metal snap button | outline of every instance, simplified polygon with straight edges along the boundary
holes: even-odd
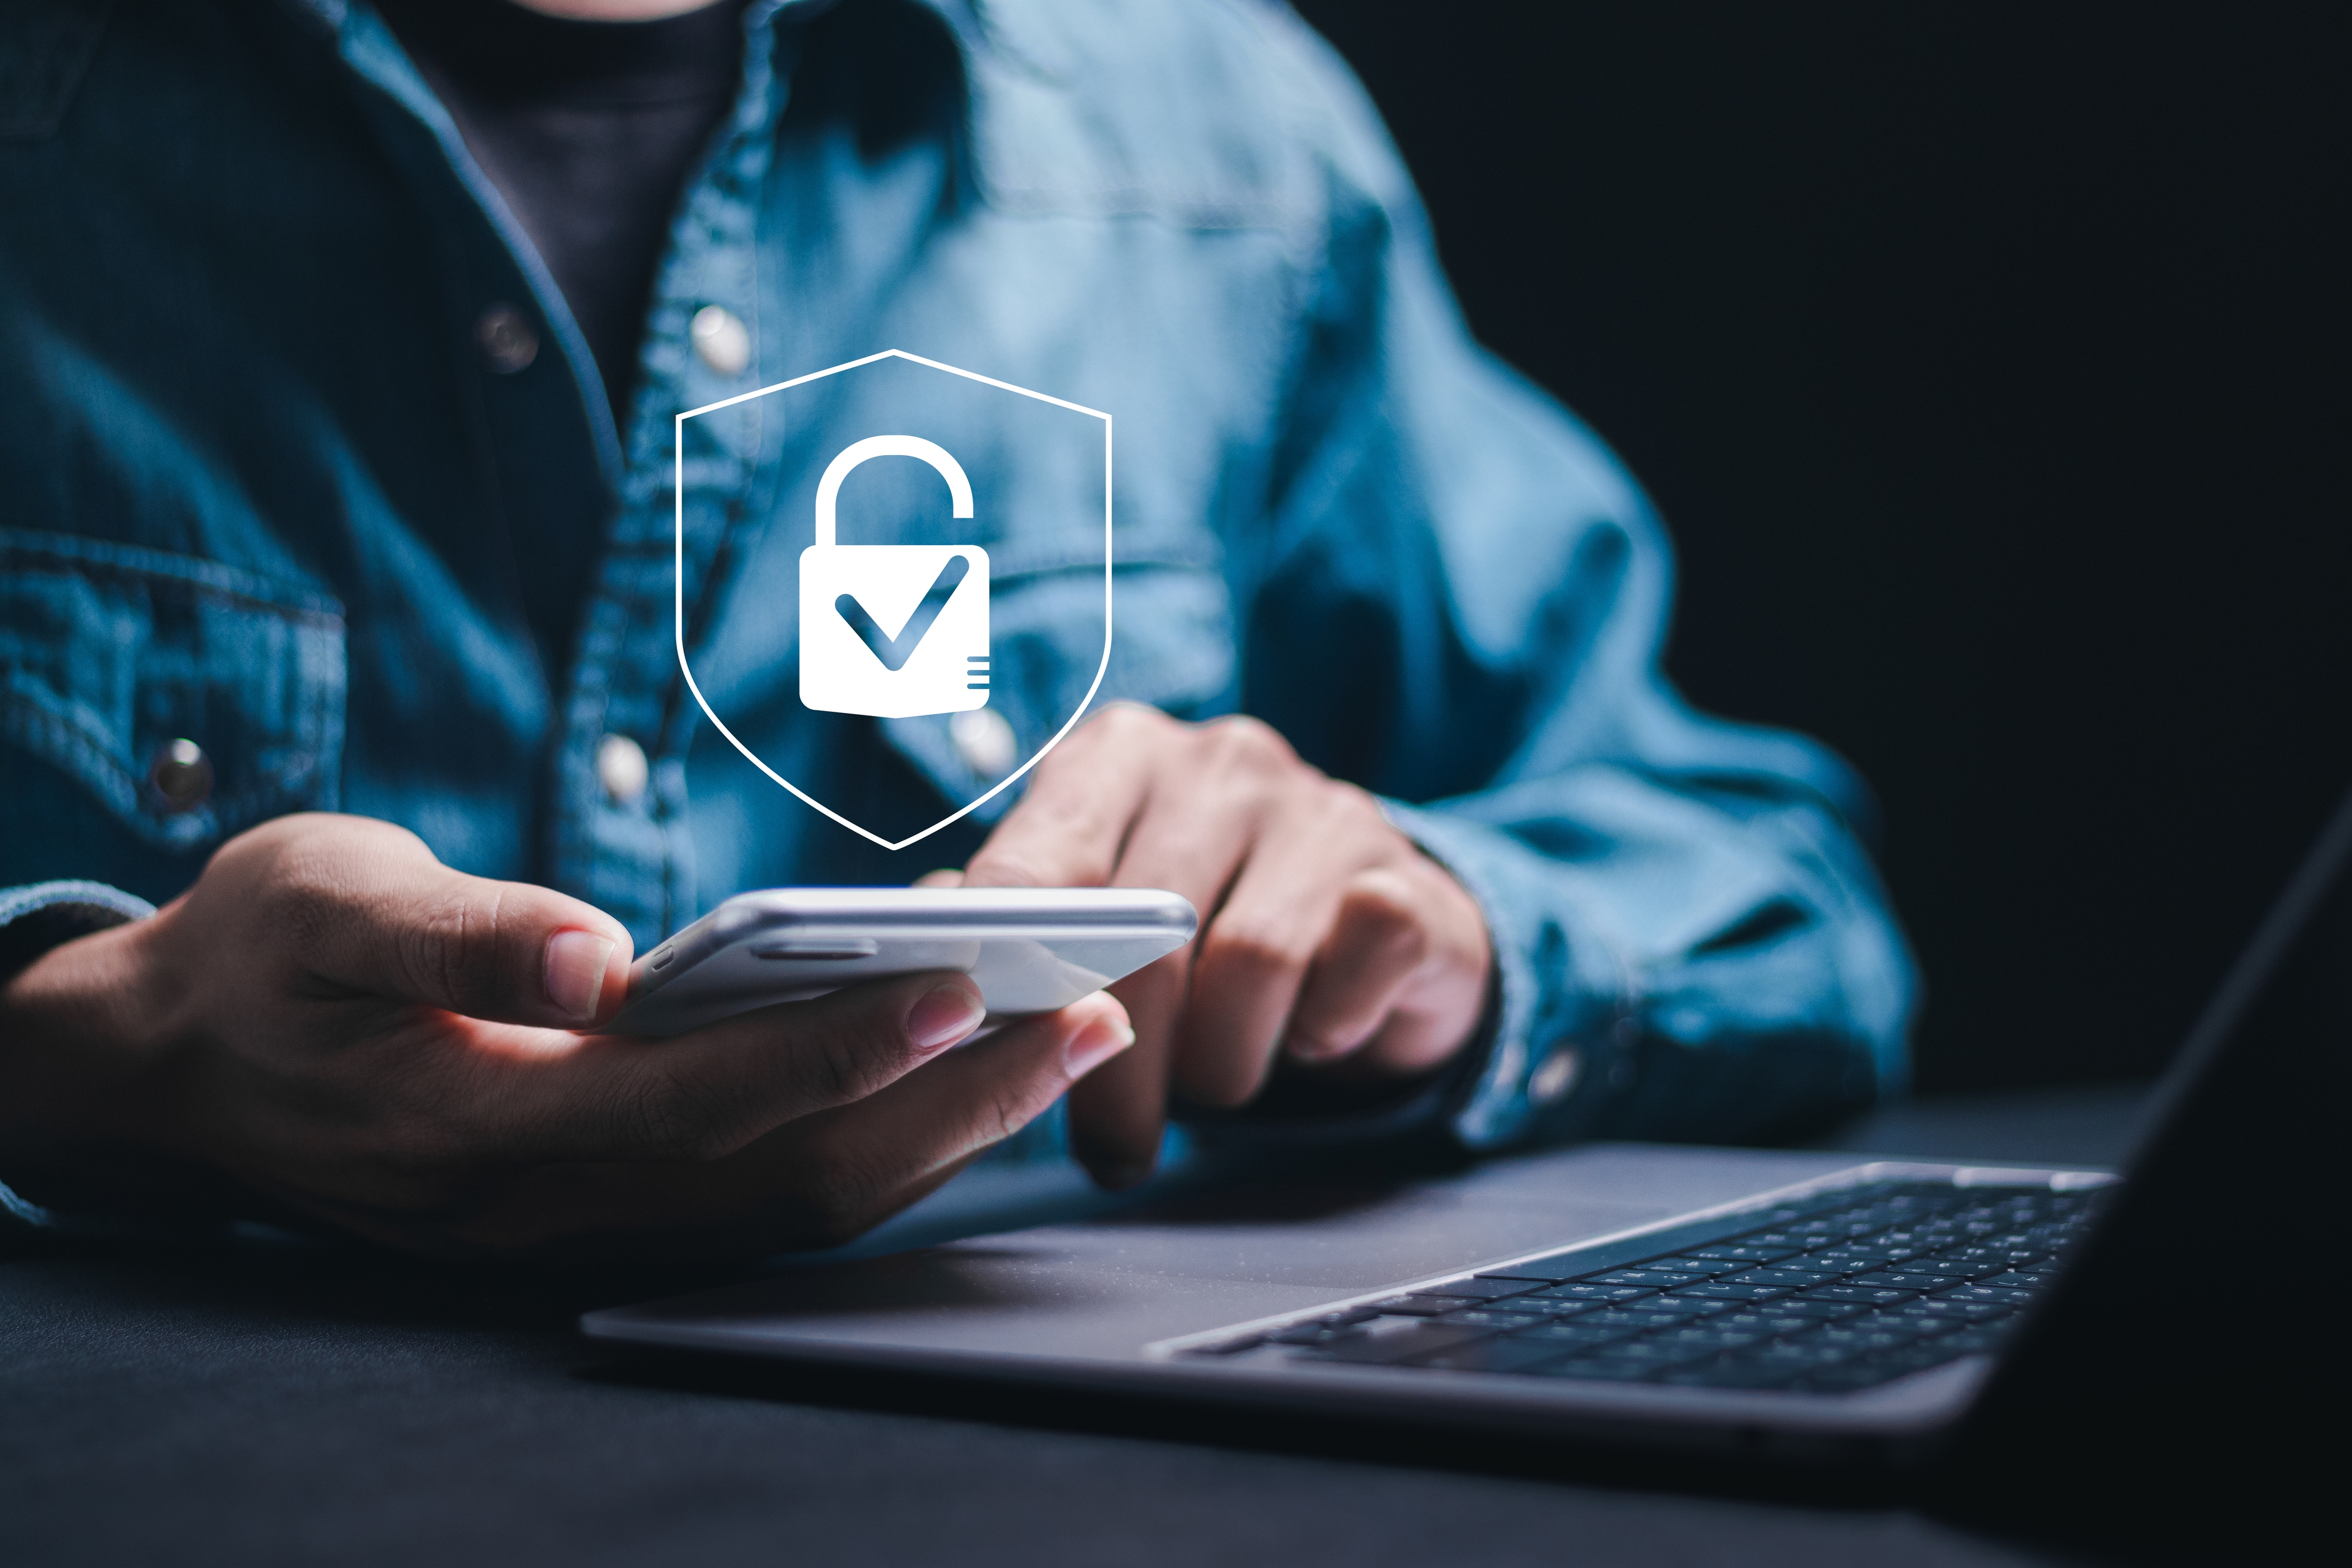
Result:
[[[982,708],[956,713],[950,721],[950,738],[959,754],[976,773],[988,778],[1000,777],[1012,767],[1016,752],[1016,741],[1010,723],[993,709]]]
[[[1551,1105],[1565,1098],[1576,1082],[1581,1066],[1580,1054],[1573,1043],[1556,1044],[1549,1055],[1538,1066],[1528,1080],[1527,1094],[1531,1104],[1539,1107]]]
[[[624,735],[607,734],[599,741],[595,755],[595,771],[600,783],[614,804],[625,806],[635,805],[643,795],[649,778],[649,764],[643,748],[635,741]]]
[[[533,363],[540,348],[539,334],[527,315],[519,307],[499,302],[485,310],[475,325],[475,339],[489,369],[499,374],[513,374]]]
[[[214,785],[214,768],[202,748],[191,740],[177,737],[160,748],[152,764],[148,780],[170,815],[184,814],[200,806],[208,799]]]
[[[724,308],[714,304],[702,307],[690,321],[690,337],[698,356],[718,375],[731,377],[741,374],[751,363],[751,345],[748,329],[740,319]]]

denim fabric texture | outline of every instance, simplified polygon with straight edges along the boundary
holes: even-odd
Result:
[[[679,411],[894,347],[1115,414],[1118,634],[1100,700],[1267,719],[1317,767],[1365,786],[1484,906],[1500,963],[1486,1047],[1426,1110],[1475,1148],[1580,1135],[1748,1140],[1900,1089],[1915,972],[1855,830],[1870,809],[1859,781],[1817,744],[1696,714],[1659,673],[1674,576],[1668,542],[1643,492],[1592,433],[1467,337],[1404,171],[1360,88],[1287,10],[1244,0],[867,0],[750,5],[740,97],[680,202],[644,330],[639,389],[617,428],[590,354],[546,270],[394,36],[361,0],[119,0],[94,32],[81,0],[29,0],[0,36],[0,885],[98,883],[122,915],[182,890],[223,838],[278,813],[337,809],[399,822],[464,871],[551,884],[614,912],[645,947],[738,890],[784,884],[897,884],[968,856],[1018,792],[898,856],[828,823],[761,776],[700,718],[673,651],[673,418]],[[817,470],[878,416],[937,426],[996,499],[973,522],[993,562],[994,708],[1027,754],[1084,692],[1100,654],[1100,479],[913,370],[778,420],[754,404],[688,424],[682,468],[685,629],[702,689],[763,759],[874,823],[928,823],[986,788],[938,718],[875,721],[799,706],[792,588]],[[551,539],[598,560],[567,668],[552,672],[533,645],[518,585]],[[181,811],[146,782],[158,746],[197,741],[215,771],[208,800]],[[724,375],[692,351],[689,320],[715,303],[749,329],[751,365]],[[520,310],[542,347],[520,371],[486,363],[476,323],[500,304]],[[634,739],[652,763],[641,795],[609,795],[594,762],[606,735]]]

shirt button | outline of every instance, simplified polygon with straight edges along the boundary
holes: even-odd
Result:
[[[642,796],[648,780],[648,763],[644,750],[636,742],[624,735],[606,734],[599,742],[595,756],[596,776],[613,803],[625,806],[635,805]]]
[[[511,304],[497,303],[485,310],[475,325],[475,339],[488,367],[497,374],[510,374],[522,371],[533,363],[541,346],[538,332],[523,311]]]
[[[1558,1044],[1529,1078],[1526,1090],[1530,1103],[1538,1107],[1549,1106],[1565,1098],[1574,1085],[1580,1068],[1580,1054],[1571,1044]]]
[[[697,354],[710,370],[722,376],[730,377],[741,374],[751,363],[751,345],[748,329],[740,318],[719,305],[706,305],[695,314],[690,324],[690,336]]]
[[[168,814],[178,815],[195,809],[208,799],[215,781],[212,765],[201,747],[192,741],[179,737],[160,747],[152,764],[148,778]]]
[[[1010,723],[995,710],[985,708],[956,713],[950,721],[950,737],[957,752],[977,774],[989,778],[1000,777],[1011,768],[1015,757],[1015,738]]]

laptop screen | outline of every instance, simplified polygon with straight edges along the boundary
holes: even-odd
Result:
[[[1998,1452],[2004,1470],[2081,1476],[2086,1463],[2124,1475],[2143,1500],[2169,1487],[2206,1494],[2243,1483],[2263,1488],[2313,1458],[2300,1437],[2341,1361],[2335,1297],[2336,1237],[2320,1222],[2345,1182],[2346,1059],[2352,1052],[2352,798],[2347,798],[2193,1029],[2163,1084],[2118,1197],[1972,1409],[1961,1446],[1980,1458]]]

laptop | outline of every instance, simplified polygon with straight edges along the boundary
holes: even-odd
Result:
[[[2095,1458],[2146,1489],[2210,1486],[2254,1456],[2293,1454],[2294,1412],[2326,1410],[2341,1367],[2327,1237],[2310,1216],[2341,1177],[2342,1061],[2352,1042],[2352,799],[2347,799],[2228,975],[2167,1074],[2125,1173],[1883,1161],[1816,1153],[1606,1145],[1490,1162],[1463,1174],[1384,1184],[1298,1178],[1184,1195],[1082,1219],[787,1271],[745,1284],[585,1316],[586,1334],[604,1342],[1178,1400],[1235,1412],[1268,1411],[1843,1463],[1997,1455],[2014,1474],[2078,1475]]]

